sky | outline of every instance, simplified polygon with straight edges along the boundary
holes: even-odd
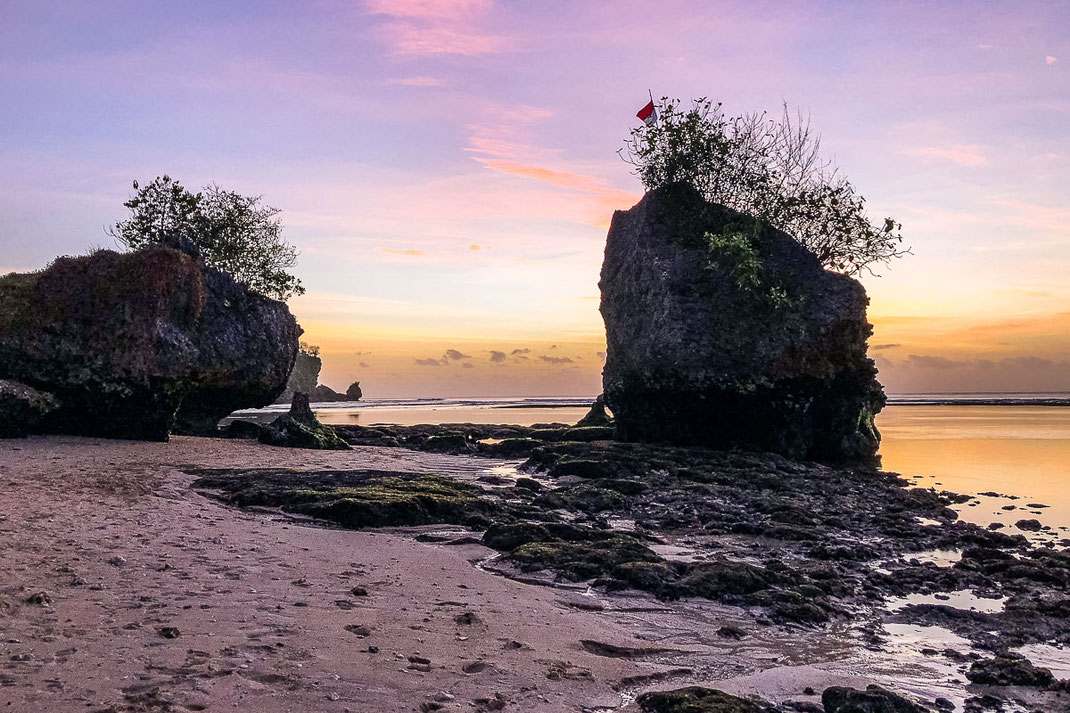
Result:
[[[617,154],[650,90],[657,97],[712,97],[730,113],[797,107],[810,114],[825,149],[867,199],[873,218],[897,217],[913,254],[864,279],[875,329],[870,349],[888,391],[1070,391],[1070,2],[713,2],[698,0],[344,0],[191,2],[0,0],[0,271],[40,269],[56,256],[116,247],[103,228],[122,218],[132,182],[167,173],[193,189],[213,182],[280,207],[286,237],[302,251],[296,273],[309,291],[290,307],[325,360],[321,381],[340,390],[359,378],[368,397],[597,395],[605,347],[596,286],[609,220],[641,198],[642,186]]]

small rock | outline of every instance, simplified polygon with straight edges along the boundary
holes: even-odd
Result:
[[[1018,529],[1025,531],[1037,532],[1042,529],[1042,525],[1038,519],[1021,519],[1016,522],[1015,525]]]
[[[740,627],[733,625],[726,625],[721,627],[717,630],[717,634],[721,637],[736,640],[740,640],[746,637],[747,633]]]
[[[108,560],[108,564],[117,567],[121,567],[126,566],[127,562],[126,558],[120,555],[116,555]]]
[[[52,598],[46,591],[38,591],[26,597],[24,601],[29,604],[42,607],[51,607],[53,602]]]
[[[180,630],[176,627],[172,626],[165,626],[157,629],[157,632],[161,637],[169,639],[177,639],[181,634]]]

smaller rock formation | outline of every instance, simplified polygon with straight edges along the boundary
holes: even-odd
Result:
[[[593,403],[589,412],[574,425],[578,428],[587,427],[596,427],[608,426],[612,424],[612,419],[606,411],[604,399],[604,395],[599,395]]]
[[[298,353],[284,390],[276,399],[274,403],[291,403],[295,392],[312,394],[316,388],[322,366],[322,360],[318,355],[301,349]]]
[[[675,185],[651,191],[632,209],[615,213],[608,235],[600,282],[602,312],[607,330],[607,359],[603,374],[605,402],[614,415],[618,440],[771,451],[791,457],[827,461],[859,461],[873,457],[880,441],[873,419],[885,402],[874,364],[867,356],[867,340],[873,330],[866,319],[867,297],[861,285],[851,278],[824,270],[818,258],[788,235],[728,208],[707,202],[690,186]]]
[[[55,410],[58,404],[55,398],[49,394],[41,392],[18,382],[0,379],[0,438],[18,438],[25,437],[36,430],[40,423],[51,412]]]
[[[348,388],[345,394],[348,401],[358,401],[362,398],[363,394],[359,381],[358,381],[351,384]]]
[[[310,407],[308,394],[299,392],[294,394],[289,413],[282,415],[269,424],[261,427],[259,435],[260,442],[270,445],[286,447],[328,450],[343,450],[351,448],[331,427],[321,424],[316,418]]]

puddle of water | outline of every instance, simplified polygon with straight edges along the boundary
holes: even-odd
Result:
[[[1050,669],[1057,679],[1070,679],[1070,648],[1044,644],[1028,644],[1017,649],[1014,651],[1025,657],[1036,666]]]
[[[502,443],[504,439],[490,438],[486,438],[477,441],[477,443],[485,445],[496,445]]]
[[[995,599],[978,597],[968,590],[961,590],[951,592],[931,594],[913,594],[902,597],[894,597],[887,600],[885,606],[891,611],[897,611],[913,604],[930,604],[950,606],[959,609],[976,611],[984,613],[997,613],[1003,611],[1006,600],[1006,596]]]
[[[513,479],[520,477],[518,466],[510,464],[506,465],[500,465],[487,468],[483,471],[483,475],[489,475]]]
[[[896,623],[884,623],[883,627],[889,636],[889,648],[922,656],[921,649],[929,648],[939,651],[950,648],[964,653],[972,648],[969,641],[949,630],[943,627]]]
[[[650,544],[649,547],[657,554],[667,560],[682,562],[693,562],[702,561],[706,559],[705,555],[698,553],[694,548],[676,545],[666,544]]]
[[[912,560],[916,560],[922,563],[932,563],[939,567],[951,567],[961,559],[962,555],[962,550],[958,549],[950,550],[931,550],[905,554],[902,559],[907,561]]]

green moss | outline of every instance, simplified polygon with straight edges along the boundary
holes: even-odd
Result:
[[[337,471],[307,472],[284,470],[223,471],[196,471],[200,477],[193,487],[220,491],[224,499],[236,505],[278,507],[285,511],[317,517],[351,528],[398,526],[445,523],[462,524],[484,524],[485,518],[501,511],[497,504],[482,497],[482,488],[442,476],[399,474],[374,471]]]
[[[661,558],[634,537],[618,533],[596,541],[576,542],[553,541],[545,542],[532,542],[519,546],[510,553],[509,557],[525,571],[552,569],[558,571],[567,579],[579,581],[609,574],[616,566],[630,562],[656,562]]]

